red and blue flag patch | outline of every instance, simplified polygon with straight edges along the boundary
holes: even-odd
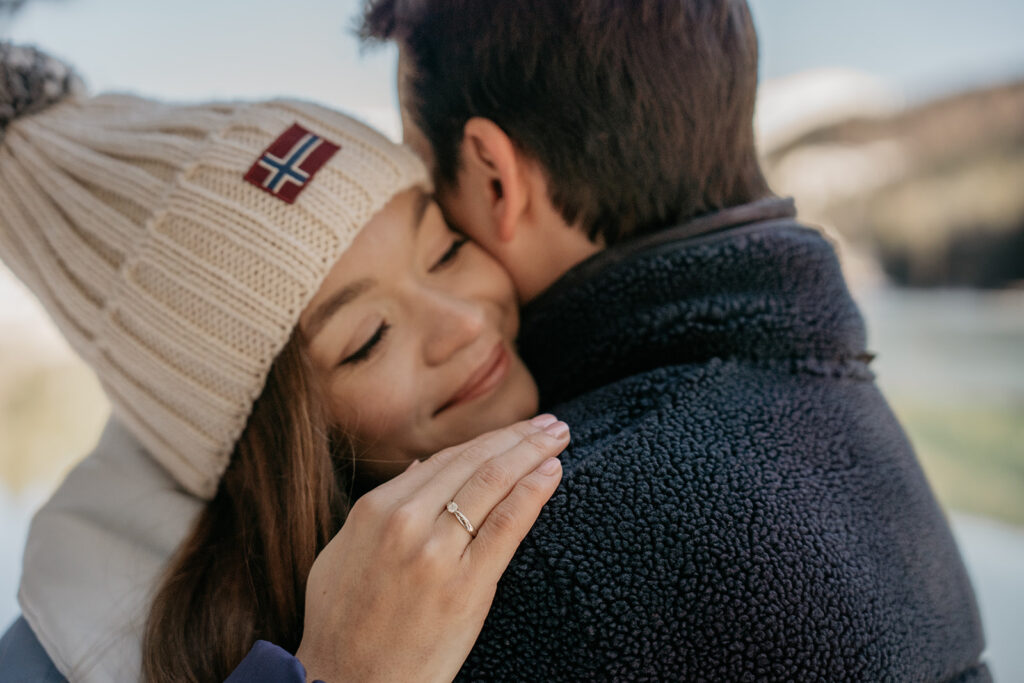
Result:
[[[298,195],[307,185],[316,173],[341,147],[309,131],[296,123],[291,126],[270,145],[248,171],[244,179],[289,204],[293,203]]]

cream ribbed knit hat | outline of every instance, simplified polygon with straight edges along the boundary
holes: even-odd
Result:
[[[76,92],[69,70],[33,49],[0,45],[0,256],[40,299],[76,351],[94,368],[117,414],[182,485],[196,495],[211,499],[274,359],[289,338],[301,312],[356,234],[395,194],[417,184],[429,190],[426,169],[412,153],[344,115],[316,105],[294,101],[174,106],[129,96],[88,97]]]

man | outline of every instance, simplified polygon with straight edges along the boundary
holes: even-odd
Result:
[[[379,0],[368,5],[363,35],[398,42],[405,137],[433,163],[437,194],[450,221],[494,254],[512,274],[524,305],[521,351],[541,387],[542,405],[572,426],[574,443],[563,457],[564,480],[506,573],[483,631],[460,674],[467,680],[659,679],[758,680],[987,680],[977,607],[954,541],[901,429],[873,383],[862,320],[848,293],[830,244],[796,222],[791,202],[772,197],[758,167],[752,123],[757,73],[757,39],[744,1],[524,0],[429,0],[413,3]]]

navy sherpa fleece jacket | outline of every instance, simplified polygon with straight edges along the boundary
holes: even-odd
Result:
[[[607,250],[577,267],[524,311],[521,352],[541,386],[542,405],[572,426],[572,443],[563,456],[563,481],[503,576],[482,633],[458,680],[948,681],[990,680],[979,660],[983,640],[976,603],[954,540],[899,424],[873,382],[862,319],[846,288],[833,248],[819,233],[796,224],[789,200],[764,200]]]

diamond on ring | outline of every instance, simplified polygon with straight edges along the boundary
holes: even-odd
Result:
[[[475,537],[475,529],[468,519],[459,509],[457,504],[452,500],[447,503],[446,508],[447,511],[454,515],[459,522],[471,536]]]

